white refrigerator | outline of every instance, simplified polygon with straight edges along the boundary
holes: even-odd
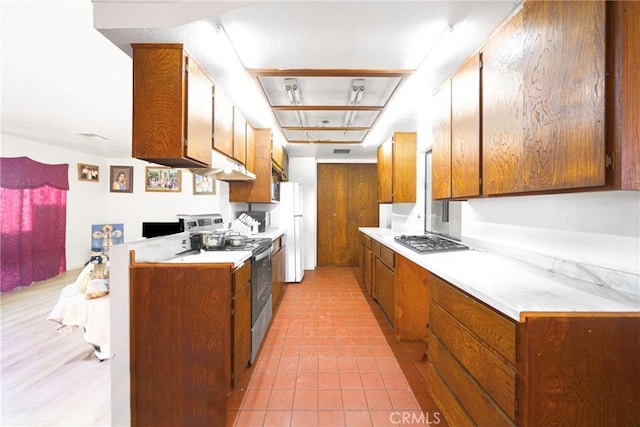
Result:
[[[303,258],[303,244],[304,246],[303,234],[302,186],[298,183],[290,182],[282,182],[280,185],[280,200],[279,205],[280,215],[280,226],[285,230],[286,240],[286,255],[285,282],[290,283],[302,281],[304,275]]]

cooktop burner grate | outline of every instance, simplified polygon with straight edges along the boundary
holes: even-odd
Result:
[[[421,254],[425,254],[434,252],[438,252],[462,250],[468,249],[468,246],[458,242],[434,235],[414,235],[410,236],[404,235],[394,237],[396,242]]]

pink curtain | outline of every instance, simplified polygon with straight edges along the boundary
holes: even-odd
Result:
[[[50,165],[37,162],[25,157],[18,158],[0,158],[0,239],[0,291],[4,292],[52,277],[66,270],[65,238],[66,234],[66,202],[68,186],[68,164]]]

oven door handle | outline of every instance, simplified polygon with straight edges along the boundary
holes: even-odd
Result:
[[[273,246],[271,245],[269,248],[262,252],[256,255],[255,254],[254,261],[257,262],[271,255]]]

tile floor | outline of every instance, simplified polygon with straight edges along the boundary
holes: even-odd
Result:
[[[288,285],[256,361],[246,374],[248,384],[241,384],[230,398],[228,409],[228,425],[238,427],[273,426],[350,426],[447,425],[427,391],[423,371],[426,364],[424,360],[424,343],[399,343],[381,310],[371,298],[364,295],[356,279],[357,268],[321,268],[306,272],[302,283]]]

